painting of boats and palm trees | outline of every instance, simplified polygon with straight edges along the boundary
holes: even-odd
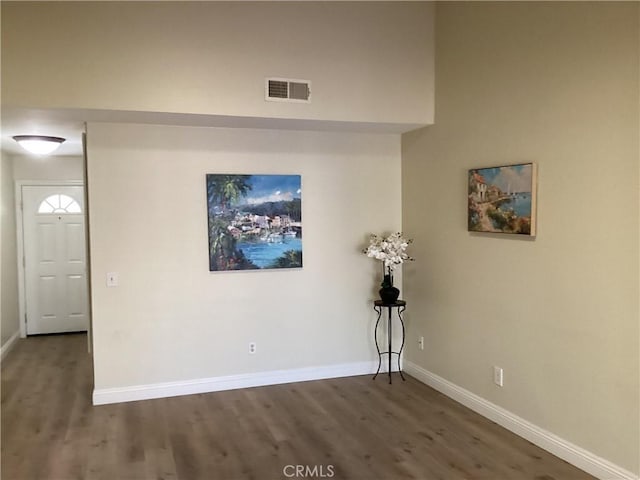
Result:
[[[468,179],[468,230],[472,232],[484,232],[517,234],[535,236],[536,220],[536,165],[532,163],[476,169],[469,170]]]
[[[209,271],[221,271],[296,268],[302,268],[302,238],[301,175],[242,175],[206,174],[208,218],[209,255]]]

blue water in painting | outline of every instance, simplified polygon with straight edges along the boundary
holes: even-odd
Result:
[[[513,209],[517,216],[531,216],[531,193],[519,193],[508,202],[503,203],[500,207],[502,210]]]
[[[285,236],[281,243],[272,243],[258,240],[249,242],[247,241],[238,241],[237,248],[243,251],[244,255],[256,265],[261,268],[267,267],[273,263],[273,261],[283,255],[287,250],[293,250],[302,251],[302,238],[291,238]]]

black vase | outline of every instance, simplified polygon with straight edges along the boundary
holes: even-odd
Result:
[[[396,302],[399,296],[400,292],[398,288],[391,286],[383,287],[379,290],[379,294],[382,301],[386,304],[392,304]]]

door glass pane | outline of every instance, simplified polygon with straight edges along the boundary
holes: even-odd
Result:
[[[82,210],[79,204],[70,196],[62,194],[56,194],[48,197],[42,201],[38,209],[38,213],[44,214],[51,213],[82,213]]]

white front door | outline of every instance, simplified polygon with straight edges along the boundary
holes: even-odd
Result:
[[[23,234],[25,265],[25,300],[27,324],[26,335],[82,331],[86,331],[88,327],[88,290],[86,260],[84,195],[82,186],[32,186],[22,185],[23,222]]]

